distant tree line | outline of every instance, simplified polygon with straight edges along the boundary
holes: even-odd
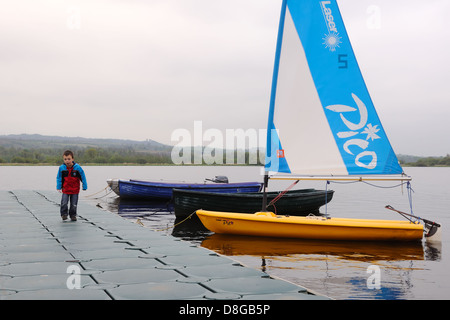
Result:
[[[137,150],[132,147],[123,147],[119,148],[109,147],[102,148],[96,147],[84,147],[74,146],[69,148],[74,152],[75,162],[82,164],[97,164],[101,165],[124,164],[134,164],[138,165],[155,164],[173,164],[171,156],[171,151],[165,150]],[[0,146],[0,164],[45,164],[54,165],[62,163],[62,155],[65,149],[61,148],[21,148]],[[264,159],[259,158],[257,152],[250,152],[247,150],[243,152],[234,151],[234,159],[223,152],[223,161],[218,161],[212,164],[244,164],[259,165],[264,163]],[[191,160],[186,161],[184,164],[210,164],[203,159],[198,163],[196,156],[195,148],[192,148],[188,156]]]
[[[164,151],[141,151],[130,148],[114,148],[74,147],[70,149],[74,152],[76,162],[87,164],[142,164],[166,164],[171,163],[170,152]],[[11,147],[9,148],[0,146],[0,163],[7,164],[58,164],[62,163],[62,155],[65,149],[42,148],[34,149],[24,149]]]
[[[134,164],[138,165],[155,164],[172,164],[171,151],[166,149],[164,150],[140,150],[133,147],[94,147],[74,146],[69,148],[75,153],[75,161],[82,164],[93,164],[106,165],[111,164]],[[0,146],[0,164],[43,164],[56,165],[62,163],[62,155],[66,148],[24,148]],[[226,157],[227,152],[223,152],[223,162],[218,161],[212,164],[244,164],[259,165],[264,164],[264,157],[257,151],[251,151],[239,152],[235,150],[234,155],[234,161]],[[405,166],[423,167],[450,166],[450,153],[443,157],[428,157],[420,158],[413,162],[400,160],[400,163]],[[195,151],[192,147],[190,154],[191,161],[186,161],[185,164],[200,164],[195,158]],[[211,164],[206,162],[204,158],[201,164]]]
[[[429,157],[421,158],[414,162],[404,163],[400,162],[404,165],[416,167],[425,167],[446,166],[450,166],[450,154],[448,154],[444,157]]]

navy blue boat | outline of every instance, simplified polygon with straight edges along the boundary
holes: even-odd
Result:
[[[235,212],[238,207],[240,213],[254,213],[262,210],[263,192],[245,193],[213,193],[206,190],[205,191],[181,190],[175,189],[173,192],[174,213],[177,218],[185,218],[194,212],[199,209],[223,212]],[[278,215],[306,216],[311,213],[315,215],[320,215],[319,208],[331,201],[334,191],[330,190],[302,189],[297,190],[289,190],[280,197],[281,191],[277,191],[267,192],[267,200],[268,204],[267,209]]]
[[[199,191],[205,191],[217,193],[221,193],[260,192],[263,183],[255,182],[223,183],[217,183],[217,181],[223,181],[225,180],[208,180],[214,183],[208,183],[160,182],[133,180],[111,179],[107,181],[113,191],[122,198],[127,199],[140,199],[144,200],[159,199],[171,199],[173,194],[172,191],[174,188],[179,189],[185,189]]]

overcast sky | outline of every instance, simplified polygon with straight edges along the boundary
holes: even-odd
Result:
[[[36,133],[46,135],[78,136],[91,138],[150,139],[169,144],[176,144],[170,138],[175,129],[182,128],[193,131],[194,121],[200,120],[204,129],[261,129],[266,127],[281,0],[0,0],[0,134]],[[450,152],[450,47],[449,0],[339,0],[340,9],[362,72],[376,108],[396,153],[419,155],[445,155]]]

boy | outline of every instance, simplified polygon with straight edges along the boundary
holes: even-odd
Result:
[[[60,211],[62,220],[67,220],[69,214],[72,221],[76,221],[78,197],[80,190],[80,180],[82,183],[82,189],[87,191],[87,181],[83,170],[80,165],[74,162],[74,156],[72,151],[66,150],[63,155],[64,164],[59,167],[57,178],[57,190],[62,193],[61,206]],[[70,199],[70,209],[67,207]]]

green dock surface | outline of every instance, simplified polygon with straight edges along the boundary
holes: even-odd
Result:
[[[231,259],[185,241],[150,230],[117,215],[103,210],[80,199],[78,207],[78,221],[62,221],[59,214],[60,193],[51,191],[0,191],[0,300],[31,299],[36,300],[59,299],[108,300],[140,299],[189,300],[219,299],[223,300],[242,299],[253,300],[328,299],[322,296],[312,294],[302,287],[280,279],[274,279],[261,271],[246,267]]]

